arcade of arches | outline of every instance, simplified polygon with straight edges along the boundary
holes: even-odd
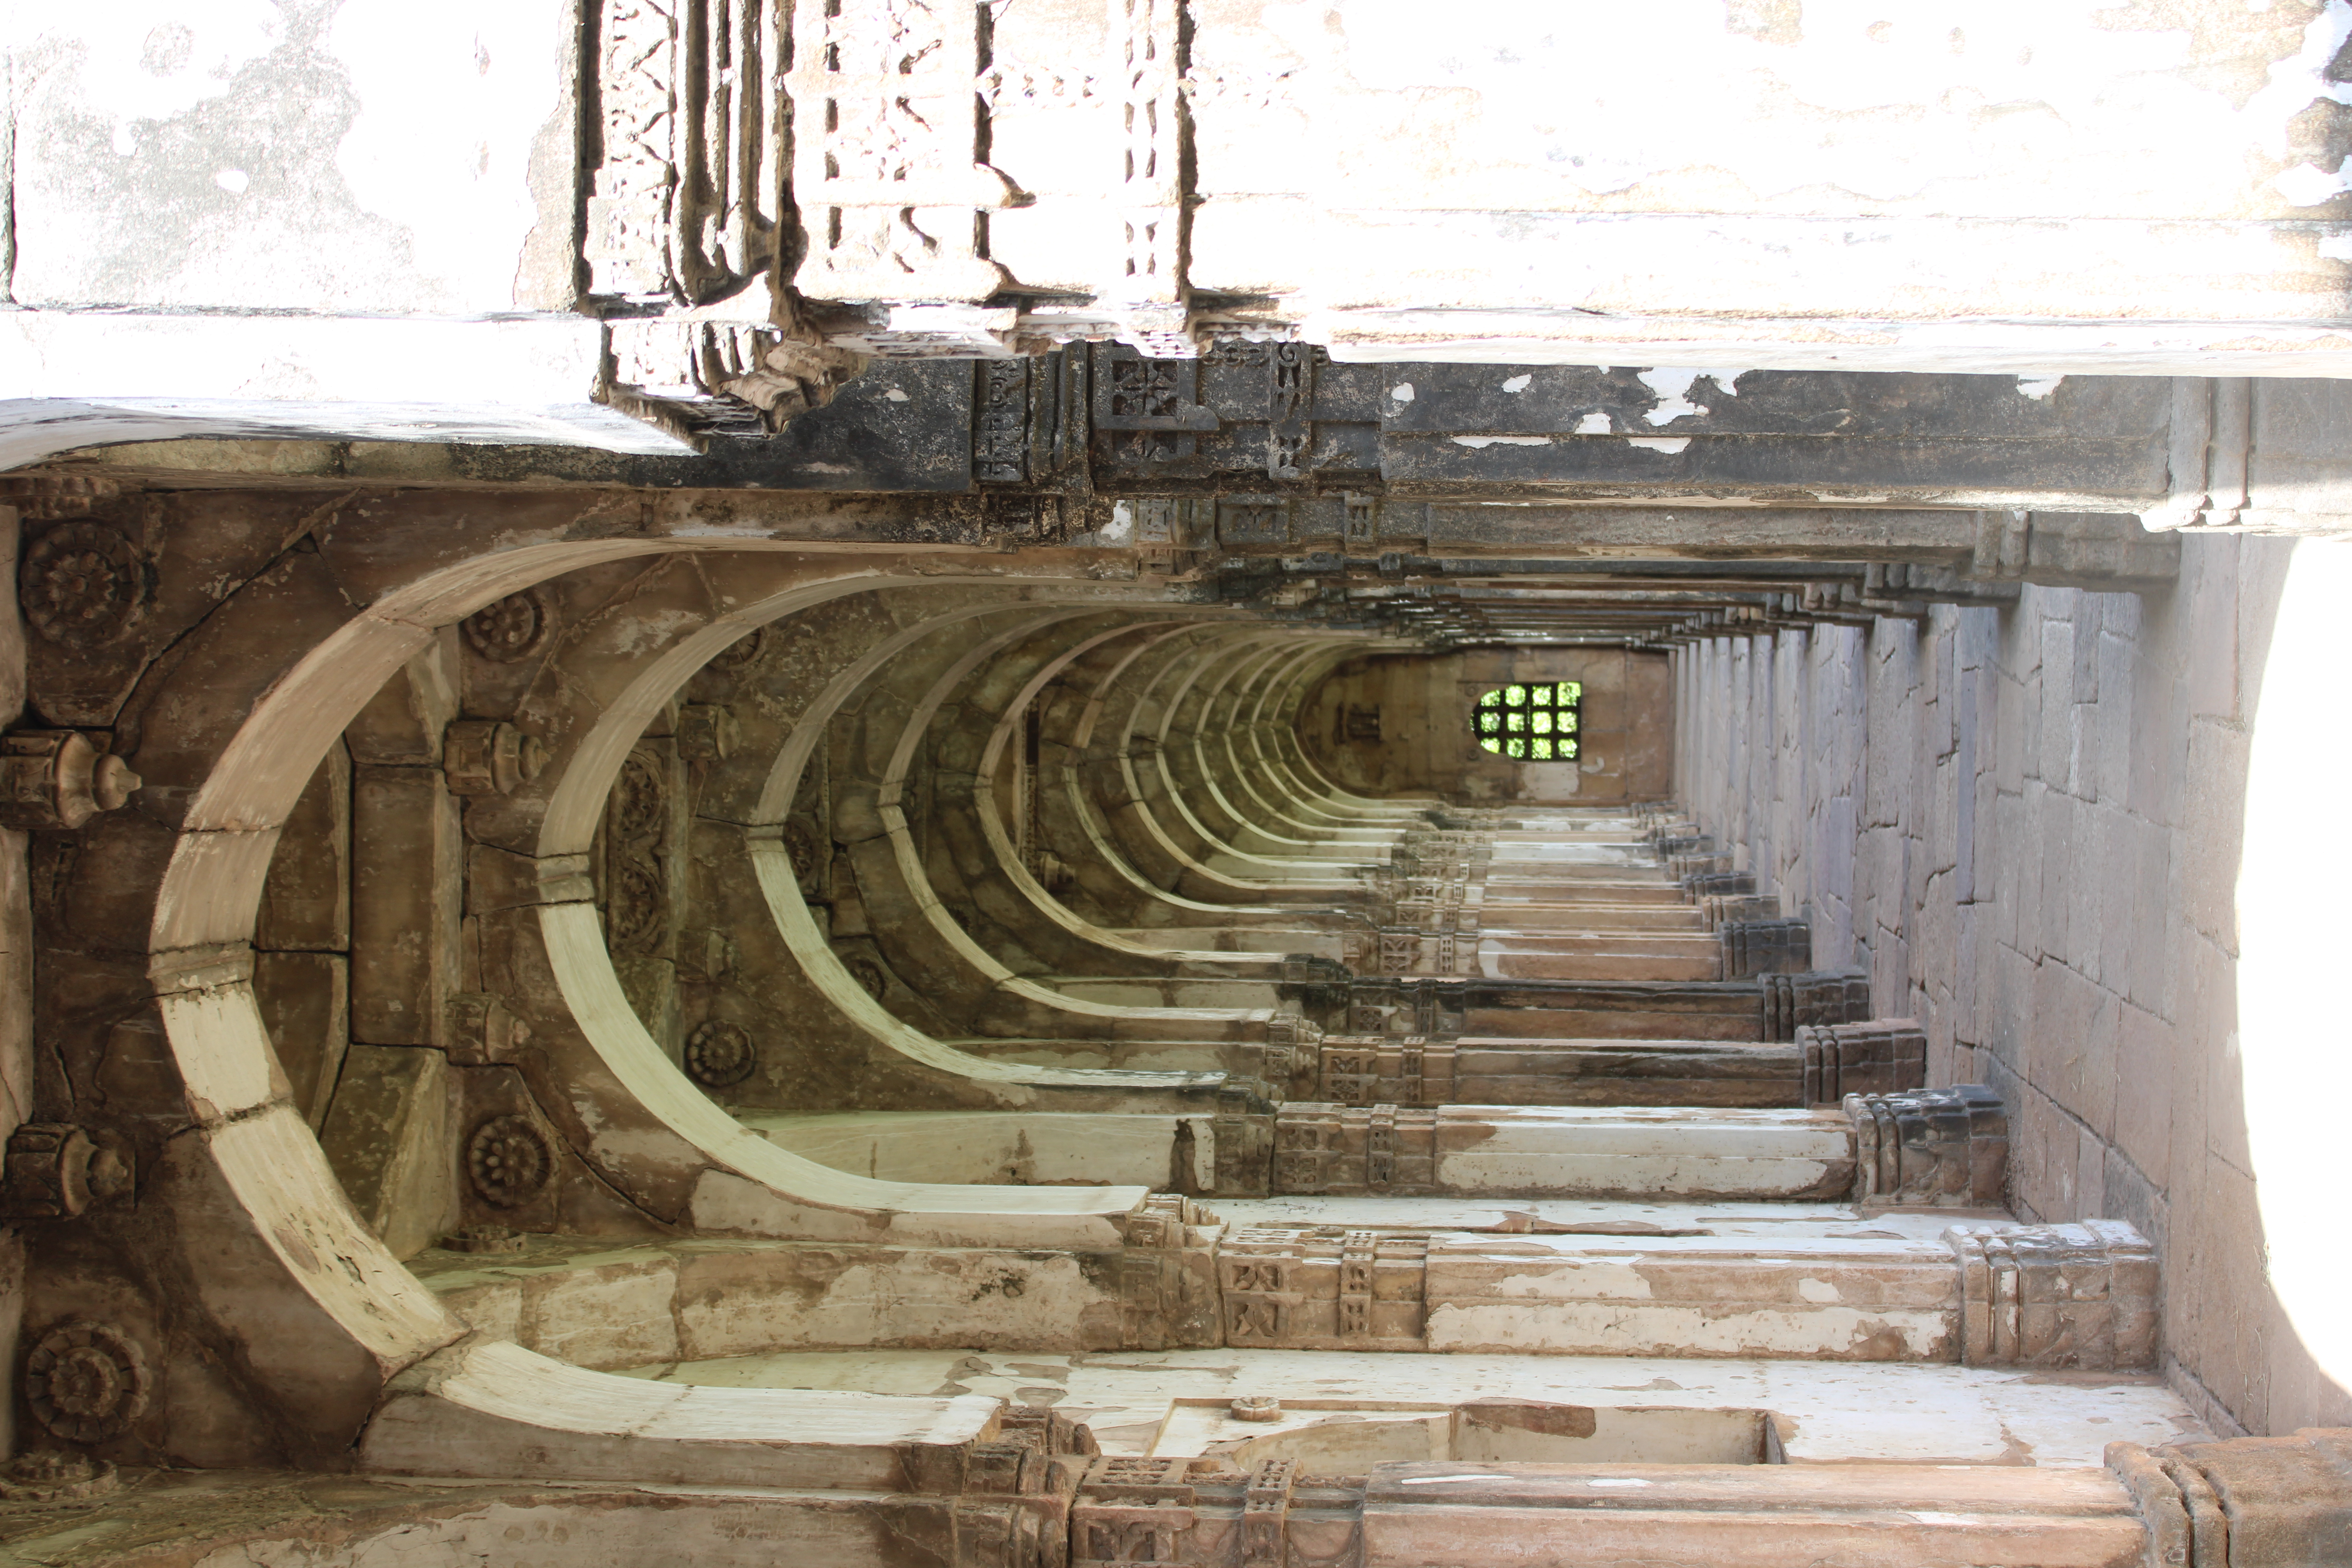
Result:
[[[1804,164],[1779,187],[1654,130],[1591,169],[1528,150],[1600,124],[1534,125],[1517,22],[1465,5],[1460,58],[1419,65],[1395,7],[1148,0],[521,3],[489,21],[286,2],[269,22],[159,23],[131,54],[78,19],[14,23],[0,530],[16,598],[0,619],[0,1564],[840,1563],[849,1568],[2307,1568],[2352,1563],[2352,1290],[2332,1144],[2352,1080],[2333,983],[2344,916],[2314,868],[2347,739],[2336,617],[2352,598],[2351,374],[2336,0],[2015,22],[2082,89],[2024,77],[2143,165],[2017,120],[2018,159],[1945,125],[1978,45],[1830,6],[1693,0],[1602,30],[1635,89],[1666,58],[1755,89],[1726,130]],[[1945,173],[1864,200],[1830,177],[1874,142]],[[2208,96],[2236,103],[2229,168],[2164,149]],[[394,127],[430,119],[415,180],[372,175]],[[153,213],[170,244],[117,247],[106,213]],[[1882,45],[1885,103],[1829,101]]]

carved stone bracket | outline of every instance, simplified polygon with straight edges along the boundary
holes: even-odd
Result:
[[[1118,1261],[1123,1319],[1122,1343],[1132,1350],[1215,1346],[1223,1342],[1213,1247],[1220,1219],[1191,1199],[1171,1194],[1154,1194],[1121,1220],[1127,1243]]]
[[[503,721],[457,720],[444,729],[443,765],[451,793],[463,795],[509,795],[524,783],[537,779],[548,761],[548,751],[539,739]]]
[[[1915,1019],[1895,1019],[1857,1024],[1799,1026],[1795,1041],[1802,1057],[1803,1103],[1810,1106],[1842,1104],[1847,1094],[1885,1094],[1926,1088],[1927,1035]]]
[[[131,1187],[131,1173],[115,1152],[94,1144],[84,1130],[68,1123],[31,1122],[20,1124],[7,1139],[4,1181],[0,1181],[0,1219],[13,1223],[79,1216],[94,1204],[119,1196]]]
[[[1748,979],[1771,973],[1801,973],[1810,968],[1811,958],[1811,923],[1801,918],[1727,922],[1717,931],[1721,953],[1722,979],[1730,980]]]
[[[953,1568],[1028,1568],[1064,1561],[1071,1527],[1072,1503],[1099,1450],[1088,1428],[1046,1410],[1006,1410],[994,1437],[973,1443],[964,1455],[962,1484],[951,1508]]]
[[[1991,1089],[1980,1084],[1885,1095],[1848,1094],[1842,1104],[1855,1128],[1855,1203],[1885,1206],[1997,1207],[2004,1201],[2010,1131],[2004,1104]]]
[[[2291,1568],[2343,1561],[2345,1544],[2352,1535],[2352,1429],[2304,1428],[2290,1436],[2168,1444],[2152,1450],[2126,1441],[2109,1444],[2105,1464],[2123,1482],[2148,1531],[2144,1562],[2163,1568]]]
[[[2154,1248],[2134,1227],[2121,1221],[2092,1220],[2042,1226],[1958,1226],[1944,1232],[1960,1262],[1964,1364],[2024,1366],[2051,1370],[2109,1371],[2147,1368],[2155,1363],[2159,1300],[2158,1268]]]
[[[76,731],[17,731],[0,737],[0,826],[19,830],[68,830],[78,828],[97,814],[120,809],[142,785],[142,780],[120,757],[100,751],[85,733]]]
[[[1859,969],[1797,973],[1769,973],[1761,976],[1764,1040],[1782,1043],[1795,1040],[1800,1027],[1862,1022],[1871,1017],[1868,973]]]

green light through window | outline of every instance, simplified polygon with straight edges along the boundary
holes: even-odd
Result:
[[[1545,762],[1575,760],[1579,753],[1580,682],[1560,681],[1529,685],[1510,685],[1489,689],[1477,699],[1471,714],[1472,735],[1479,747],[1488,752],[1516,760]]]

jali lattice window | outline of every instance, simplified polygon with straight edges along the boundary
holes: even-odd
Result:
[[[1517,760],[1559,761],[1574,760],[1579,754],[1580,682],[1563,681],[1541,684],[1504,686],[1486,692],[1473,709],[1472,725],[1476,742],[1486,751]]]

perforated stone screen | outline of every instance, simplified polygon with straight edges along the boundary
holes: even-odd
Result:
[[[1559,681],[1537,684],[1513,684],[1490,689],[1479,699],[1472,712],[1472,728],[1476,742],[1486,751],[1518,761],[1566,761],[1578,757],[1581,682]]]

